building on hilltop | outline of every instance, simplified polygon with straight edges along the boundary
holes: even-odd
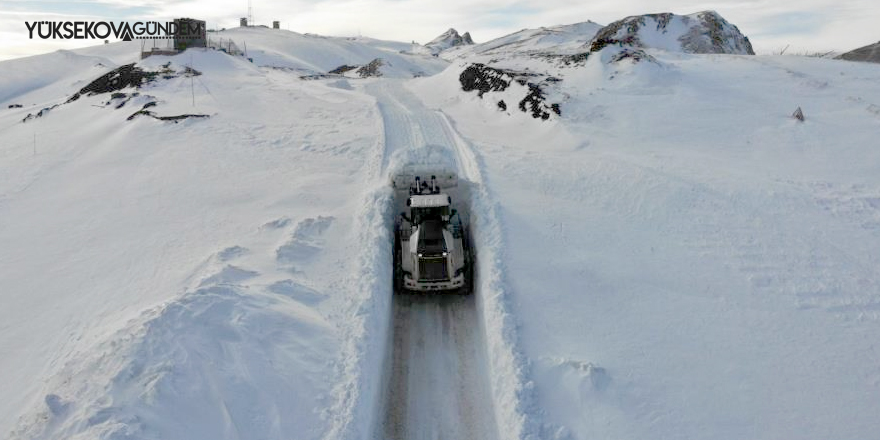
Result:
[[[174,20],[175,27],[174,40],[174,48],[179,51],[183,51],[191,47],[207,47],[206,28],[206,21],[189,18],[180,18]]]

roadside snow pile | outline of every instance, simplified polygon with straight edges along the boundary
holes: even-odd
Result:
[[[450,28],[450,29],[424,45],[431,51],[432,54],[438,54],[449,49],[462,46],[471,46],[475,44],[468,32],[461,36],[454,28]]]
[[[728,54],[755,55],[748,38],[741,33],[738,28],[728,22],[715,11],[704,11],[689,15],[681,16],[670,13],[652,14],[628,17],[610,24],[598,32],[589,45],[590,52],[597,52],[610,45],[623,47],[660,49],[668,51],[701,54]]]
[[[836,58],[849,61],[858,61],[880,63],[880,42],[862,47],[840,55]]]

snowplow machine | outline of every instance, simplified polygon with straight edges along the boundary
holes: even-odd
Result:
[[[396,292],[407,293],[439,293],[470,294],[473,284],[473,259],[468,227],[462,218],[466,213],[454,208],[451,195],[458,183],[456,173],[447,172],[440,174],[402,174],[394,177],[392,184],[397,191],[404,192],[397,198],[400,204],[405,196],[405,205],[395,221],[394,248],[394,283]]]

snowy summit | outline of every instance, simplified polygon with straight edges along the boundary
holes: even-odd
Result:
[[[454,28],[451,28],[426,44],[425,47],[430,48],[433,53],[439,53],[443,51],[454,47],[470,45],[474,44],[469,32],[465,32],[464,35],[460,35]]]

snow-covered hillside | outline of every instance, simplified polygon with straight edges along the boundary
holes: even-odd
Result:
[[[589,21],[588,22],[531,29],[525,29],[487,42],[469,46],[462,46],[450,49],[441,54],[442,58],[453,59],[473,55],[505,55],[513,53],[528,54],[541,54],[545,53],[564,54],[571,54],[583,52],[583,45],[589,42],[603,26]]]
[[[851,61],[862,61],[880,63],[880,42],[866,46],[847,52],[838,56],[839,59]]]
[[[670,13],[652,14],[628,17],[610,24],[598,32],[590,45],[591,51],[596,51],[607,45],[619,45],[629,47],[662,49],[666,51],[705,54],[713,53],[720,54],[731,54],[754,55],[751,44],[735,25],[728,22],[715,11],[704,11],[698,13],[681,16]]]
[[[298,72],[303,75],[314,75],[325,74],[341,67],[348,66],[356,68],[366,65],[375,60],[381,60],[379,71],[383,77],[410,78],[414,76],[431,75],[445,68],[446,63],[427,54],[411,54],[411,44],[384,41],[361,37],[328,37],[260,27],[241,27],[213,33],[211,37],[217,39],[231,39],[241,48],[246,46],[248,57],[253,58],[255,64],[260,66],[290,69]]]
[[[474,438],[571,440],[660,438],[771,439],[873,438],[880,428],[880,254],[880,155],[875,138],[880,125],[880,68],[876,64],[798,57],[697,54],[671,42],[688,33],[671,19],[669,35],[638,33],[641,47],[610,44],[589,53],[592,23],[524,31],[452,61],[410,53],[411,44],[306,35],[249,27],[219,33],[246,47],[253,61],[211,50],[148,58],[131,67],[144,73],[141,86],[94,94],[80,90],[108,72],[137,61],[137,45],[121,43],[0,62],[0,352],[0,432],[9,439],[317,439],[332,440]],[[392,293],[392,231],[396,205],[388,176],[411,162],[458,170],[477,252],[477,286],[472,298],[412,298]],[[382,77],[319,77],[341,65],[365,65],[383,58]],[[721,47],[733,48],[738,36],[726,33]],[[802,123],[789,116],[799,105],[807,117]]]
[[[682,54],[648,50],[650,61],[591,56],[583,64],[566,66],[548,60],[513,58],[495,63],[513,72],[540,72],[553,78],[562,113],[545,122],[526,113],[497,107],[497,99],[523,96],[512,92],[463,93],[460,88],[461,63],[434,77],[416,80],[409,85],[433,108],[442,109],[479,152],[505,227],[504,272],[535,389],[530,399],[532,429],[543,438],[781,438],[871,437],[880,424],[872,414],[880,409],[880,356],[873,343],[880,334],[880,204],[880,160],[874,137],[880,121],[880,68],[872,65],[810,58]],[[808,114],[803,124],[789,116],[798,105]]]
[[[424,45],[432,54],[438,54],[447,50],[455,48],[460,48],[475,45],[468,31],[464,35],[460,35],[454,28],[450,28],[450,29]]]

